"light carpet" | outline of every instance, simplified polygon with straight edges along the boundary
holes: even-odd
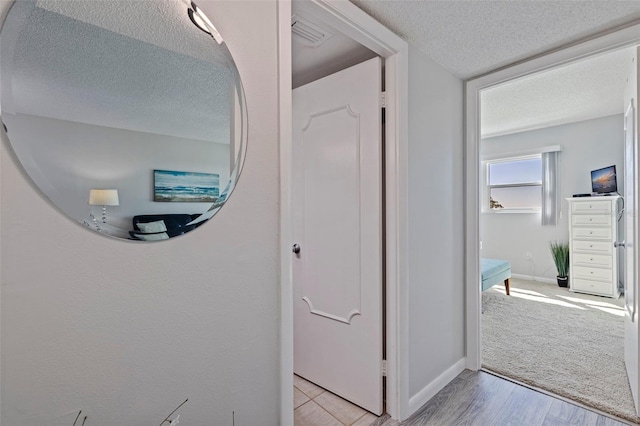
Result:
[[[574,293],[554,285],[523,280],[511,279],[510,296],[506,296],[503,286],[496,286],[484,292],[482,299],[483,367],[489,370],[637,423],[640,419],[636,416],[624,364],[624,296],[616,299]]]

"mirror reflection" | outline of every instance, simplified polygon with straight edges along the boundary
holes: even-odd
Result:
[[[189,232],[208,221],[228,199],[242,166],[246,142],[246,109],[240,80],[233,60],[221,36],[196,5],[179,0],[129,1],[20,0],[14,3],[3,25],[0,40],[0,105],[4,126],[12,148],[27,174],[47,198],[64,213],[87,228],[113,237],[145,241],[163,240]]]

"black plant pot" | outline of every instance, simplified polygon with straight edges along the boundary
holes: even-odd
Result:
[[[557,276],[557,282],[559,287],[568,287],[568,277],[563,277]]]

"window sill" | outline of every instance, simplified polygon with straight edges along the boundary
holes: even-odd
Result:
[[[539,214],[541,213],[541,209],[488,209],[481,212],[484,214]]]

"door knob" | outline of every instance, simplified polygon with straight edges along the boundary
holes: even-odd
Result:
[[[619,242],[615,241],[617,242],[614,242],[614,247],[625,247],[625,241]]]
[[[293,244],[292,250],[294,254],[299,254],[301,249],[299,244],[295,243],[297,244]]]

